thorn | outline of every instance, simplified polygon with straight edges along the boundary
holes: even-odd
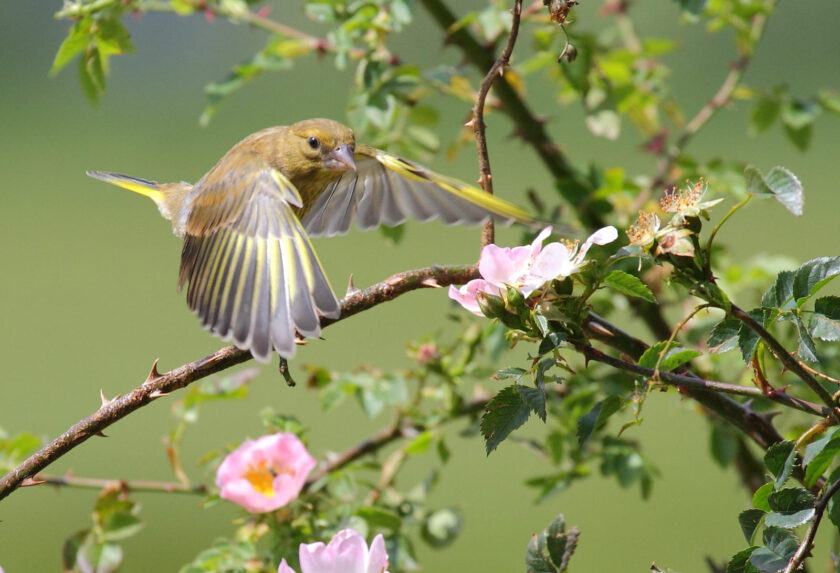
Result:
[[[360,289],[356,288],[354,284],[354,278],[352,272],[349,277],[348,284],[345,296],[349,296],[354,294],[360,292]]]
[[[164,392],[158,389],[153,391],[149,394],[149,398],[152,399],[156,399],[167,395],[171,392]]]
[[[154,361],[144,383],[144,384],[148,384],[153,382],[161,377],[161,375],[158,371],[157,366],[158,366],[159,358],[154,360]]]
[[[476,123],[475,117],[473,117],[463,125],[466,127],[472,129],[475,127]]]
[[[27,478],[21,482],[20,487],[28,487],[40,485],[46,483],[46,481],[38,478],[37,476],[33,477]]]
[[[103,433],[103,431],[99,431],[94,433],[95,437],[96,436],[105,438],[110,437]]]
[[[498,74],[500,77],[504,77],[505,71],[505,65],[501,65],[498,70]]]
[[[442,288],[441,286],[435,278],[428,278],[423,280],[421,284],[427,287],[434,288]]]
[[[100,409],[107,406],[114,401],[112,400],[114,399],[109,399],[105,396],[104,392],[101,388],[100,391],[100,396],[101,404]]]

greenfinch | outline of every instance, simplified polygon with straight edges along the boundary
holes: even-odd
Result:
[[[321,317],[338,318],[341,308],[308,237],[346,233],[354,220],[360,229],[398,225],[409,217],[424,221],[437,218],[448,224],[482,222],[491,218],[504,222],[533,222],[526,212],[475,187],[438,174],[415,163],[362,144],[356,145],[353,130],[330,119],[310,119],[288,126],[271,127],[255,133],[236,144],[195,185],[183,182],[166,184],[109,172],[89,171],[88,175],[151,198],[183,242],[178,288],[186,287],[187,302],[207,330],[249,352],[258,360],[267,362],[273,350],[286,359],[295,353],[297,333],[305,337],[319,337]]]

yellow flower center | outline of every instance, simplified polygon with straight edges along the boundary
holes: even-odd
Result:
[[[266,497],[273,497],[275,493],[273,486],[273,481],[277,474],[274,468],[269,467],[266,461],[261,461],[250,466],[244,474],[245,479],[251,484],[255,491]]]

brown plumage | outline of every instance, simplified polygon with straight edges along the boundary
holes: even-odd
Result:
[[[409,217],[425,221],[436,217],[447,223],[479,223],[491,217],[501,221],[532,222],[527,213],[476,188],[435,173],[416,164],[364,145],[356,145],[352,129],[329,119],[311,119],[288,126],[273,127],[252,134],[234,146],[196,183],[163,184],[113,173],[91,172],[87,174],[152,198],[177,235],[184,238],[178,287],[186,286],[188,303],[211,333],[251,351],[256,359],[266,361],[274,349],[284,358],[294,355],[296,333],[313,338],[320,334],[320,316],[336,318],[341,310],[308,237],[346,233],[354,219],[361,229],[399,224]]]

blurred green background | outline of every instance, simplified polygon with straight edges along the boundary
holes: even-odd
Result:
[[[97,108],[87,104],[71,68],[54,79],[46,74],[68,24],[51,18],[60,3],[43,1],[3,3],[0,13],[0,182],[0,313],[0,426],[13,433],[26,430],[52,438],[99,405],[99,390],[112,397],[140,383],[156,357],[165,370],[213,351],[220,343],[203,332],[174,287],[180,246],[150,202],[85,178],[85,169],[111,169],[160,180],[197,179],[233,143],[258,128],[314,116],[343,118],[351,77],[313,59],[289,72],[267,76],[229,101],[208,128],[198,127],[204,87],[263,44],[263,34],[217,21],[161,15],[128,20],[137,53],[116,59],[107,95]],[[647,571],[652,561],[685,573],[706,571],[704,555],[722,559],[743,547],[736,515],[749,502],[734,473],[724,473],[708,458],[708,429],[691,404],[670,393],[651,397],[644,425],[631,431],[663,474],[649,501],[597,476],[537,506],[522,480],[546,470],[535,456],[509,443],[486,459],[481,442],[453,437],[453,458],[431,503],[461,507],[467,517],[464,532],[452,548],[438,552],[421,545],[420,560],[426,571],[522,571],[526,540],[560,511],[583,531],[574,571]],[[722,112],[691,146],[699,156],[717,155],[748,161],[765,170],[780,163],[801,176],[806,189],[806,216],[798,221],[770,202],[752,206],[723,235],[739,257],[768,251],[801,259],[838,252],[836,214],[840,204],[836,180],[840,122],[827,118],[819,122],[809,154],[796,152],[777,127],[759,140],[746,137],[746,106]],[[311,447],[316,456],[349,447],[388,419],[368,421],[350,404],[327,416],[306,388],[286,389],[273,366],[266,366],[247,400],[205,408],[199,430],[187,435],[185,457],[191,475],[202,475],[193,463],[204,451],[260,433],[259,410],[266,405],[297,416],[311,427]],[[832,0],[781,3],[746,80],[761,87],[787,81],[795,94],[810,95],[819,87],[840,87],[840,3]],[[422,291],[329,328],[323,341],[302,349],[292,368],[312,362],[337,370],[368,361],[385,368],[407,366],[405,342],[444,327],[448,302],[444,291]],[[8,573],[59,571],[62,539],[86,525],[96,492],[39,487],[18,491],[0,505],[0,563]],[[394,249],[375,232],[319,241],[316,247],[339,292],[352,272],[357,285],[366,285],[399,270],[436,263],[463,263],[477,259],[477,231],[412,223],[402,246]],[[237,511],[230,503],[200,511],[195,497],[145,494],[137,496],[147,528],[126,544],[125,572],[174,571],[219,536],[229,533]],[[92,439],[48,470],[95,477],[171,479],[160,439],[171,425],[170,399],[159,400],[109,429],[107,439]],[[673,2],[640,3],[635,12],[642,32],[676,38],[683,48],[672,59],[676,92],[688,110],[697,109],[717,87],[732,56],[731,38],[682,25]],[[549,129],[576,161],[624,166],[630,173],[651,172],[651,161],[637,152],[638,141],[608,142],[588,135],[576,108],[557,107],[550,92],[531,87],[533,107],[552,119]],[[512,127],[501,116],[490,116],[490,144],[497,192],[521,203],[528,186],[553,199],[549,178],[529,150],[507,137]],[[406,62],[427,62],[458,57],[441,46],[441,34],[418,8],[418,18],[396,48]],[[435,168],[470,181],[475,178],[474,156],[468,150],[454,163],[436,160]],[[274,2],[272,17],[306,27],[298,2]],[[442,134],[456,133],[468,110],[451,102],[444,107]],[[415,460],[402,480],[421,479],[432,460]],[[584,2],[580,17],[598,26],[597,3]],[[460,12],[478,3],[452,2]],[[506,230],[500,240],[513,240],[517,233]],[[641,325],[626,325],[642,335]]]

